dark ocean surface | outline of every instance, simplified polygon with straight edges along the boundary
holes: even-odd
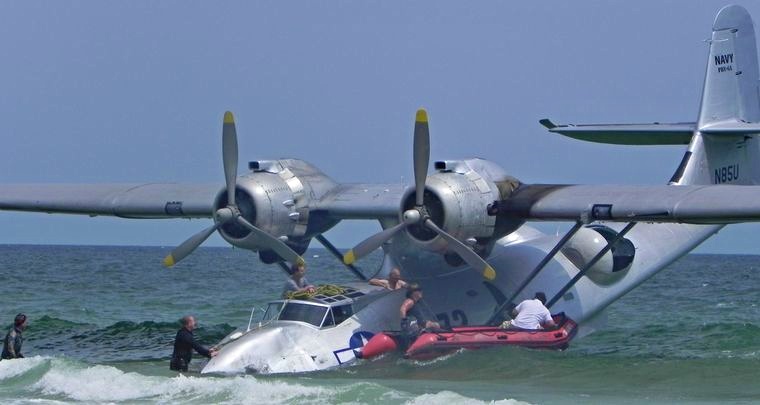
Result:
[[[304,375],[272,376],[203,377],[194,372],[181,377],[167,369],[178,318],[193,313],[201,324],[196,333],[206,344],[213,344],[235,328],[247,324],[252,305],[261,306],[279,294],[285,275],[278,268],[262,265],[252,253],[230,248],[202,248],[174,269],[164,269],[159,264],[169,249],[154,247],[96,247],[4,245],[0,247],[0,321],[5,335],[15,313],[24,312],[31,318],[23,349],[28,358],[16,361],[0,361],[0,403],[68,403],[72,402],[183,403],[507,403],[760,403],[760,256],[692,255],[683,258],[608,308],[606,324],[593,334],[573,342],[569,351],[544,352],[515,348],[457,353],[431,362],[414,362],[391,356],[343,368]],[[327,251],[313,250],[307,253],[310,280],[315,283],[337,283],[355,280]],[[379,265],[379,254],[361,262],[366,275],[371,275]],[[196,358],[190,368],[198,370],[202,361]]]

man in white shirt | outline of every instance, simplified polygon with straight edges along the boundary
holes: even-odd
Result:
[[[508,326],[517,328],[526,329],[537,330],[545,328],[550,328],[556,326],[548,309],[545,307],[546,297],[543,292],[537,292],[533,299],[523,301],[515,307],[512,313],[514,319],[510,322]]]

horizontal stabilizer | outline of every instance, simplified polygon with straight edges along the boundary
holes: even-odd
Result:
[[[751,123],[740,121],[723,121],[725,122],[720,122],[708,124],[700,128],[701,133],[714,135],[743,135],[760,134],[760,123]]]
[[[578,124],[556,125],[548,119],[538,121],[551,132],[561,134],[579,140],[608,144],[629,145],[688,145],[696,127],[694,122],[678,123],[625,124]]]

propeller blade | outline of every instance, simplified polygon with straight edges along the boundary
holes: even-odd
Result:
[[[419,109],[416,114],[414,133],[413,154],[414,171],[416,198],[416,206],[422,206],[424,201],[424,194],[426,178],[429,165],[430,151],[430,146],[428,120],[427,114],[424,109]]]
[[[177,247],[167,256],[163,259],[163,265],[167,267],[171,267],[186,257],[196,249],[200,245],[214,232],[222,225],[218,223],[192,236]]]
[[[441,229],[431,220],[427,219],[424,223],[427,227],[435,232],[447,241],[450,248],[455,252],[474,269],[483,275],[483,277],[489,280],[495,279],[496,275],[495,270],[484,260],[476,253],[460,241]]]
[[[287,245],[285,243],[253,225],[241,216],[237,216],[237,222],[249,229],[258,240],[258,241],[264,248],[272,250],[278,254],[281,257],[292,264],[301,265],[305,264],[304,259]]]
[[[235,124],[233,114],[229,111],[224,113],[223,134],[223,160],[229,205],[235,205],[235,193],[238,162],[238,147]]]
[[[399,224],[375,234],[361,242],[345,254],[343,258],[344,263],[348,265],[353,264],[356,260],[365,256],[380,247],[384,243],[395,235],[399,231],[406,227],[408,223],[402,222]]]

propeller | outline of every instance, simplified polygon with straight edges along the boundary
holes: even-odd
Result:
[[[358,259],[365,256],[380,247],[400,231],[414,224],[419,224],[429,229],[439,235],[446,241],[449,248],[455,252],[470,266],[488,280],[493,280],[496,275],[494,269],[477,254],[463,243],[439,227],[432,221],[424,204],[424,193],[430,154],[430,147],[429,130],[427,112],[423,109],[419,109],[416,113],[414,132],[413,155],[415,187],[415,206],[403,212],[401,223],[371,236],[358,244],[344,255],[344,262],[351,265]]]
[[[262,248],[272,250],[287,261],[296,264],[304,264],[304,259],[283,242],[253,225],[243,217],[235,201],[238,158],[238,145],[233,114],[227,110],[224,115],[222,139],[223,165],[225,175],[228,205],[217,210],[213,217],[215,224],[192,236],[177,247],[162,261],[166,267],[171,267],[189,255],[211,235],[226,223],[233,221],[250,230],[256,240],[256,244]]]

